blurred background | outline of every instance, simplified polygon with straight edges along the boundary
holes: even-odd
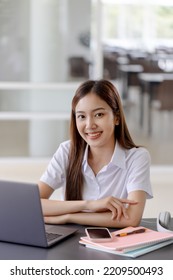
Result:
[[[0,178],[35,181],[39,179],[47,164],[60,143],[69,137],[68,133],[71,101],[76,89],[81,82],[90,79],[106,78],[112,81],[117,88],[122,99],[128,125],[132,136],[137,144],[146,146],[152,157],[151,176],[154,190],[156,189],[156,199],[164,198],[169,206],[169,200],[172,195],[173,179],[173,57],[173,0],[147,0],[143,1],[131,0],[15,0],[0,0]],[[146,215],[152,213],[150,208]],[[155,211],[159,211],[157,206]]]

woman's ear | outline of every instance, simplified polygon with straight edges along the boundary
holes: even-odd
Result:
[[[117,115],[115,118],[115,124],[116,126],[119,125],[119,117]]]

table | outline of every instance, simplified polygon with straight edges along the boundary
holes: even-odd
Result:
[[[128,93],[129,79],[130,75],[136,75],[142,72],[143,71],[143,67],[141,65],[137,64],[126,64],[122,65],[119,65],[118,68],[119,72],[123,75],[121,75],[123,83],[122,97],[123,99],[127,99],[128,97]]]
[[[148,133],[150,136],[152,129],[152,115],[151,117],[152,102],[155,96],[156,95],[157,95],[156,87],[157,87],[165,80],[173,80],[173,73],[139,73],[138,76],[140,83],[141,87],[140,94],[140,114],[139,118],[141,127],[143,125],[144,113],[144,94],[147,93],[149,98],[148,99],[148,103],[147,108],[148,106]]]
[[[85,247],[78,242],[81,236],[85,236],[85,227],[78,225],[66,225],[67,227],[70,226],[76,227],[79,230],[72,236],[58,244],[48,249],[34,247],[0,242],[0,259],[7,260],[126,260],[131,258],[124,257],[108,253],[90,249]],[[136,259],[145,260],[173,260],[173,244],[162,248],[139,257]],[[143,219],[140,225],[156,230],[156,219]]]

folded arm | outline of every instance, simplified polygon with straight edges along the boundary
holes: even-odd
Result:
[[[60,224],[73,223],[89,225],[95,226],[118,227],[122,227],[130,225],[136,225],[139,223],[142,216],[145,204],[146,198],[146,193],[142,191],[135,191],[130,193],[127,199],[120,199],[113,197],[107,197],[103,199],[86,201],[85,200],[77,201],[66,201],[48,200],[53,191],[49,186],[41,182],[40,181],[39,186],[42,206],[44,218],[46,223]]]
[[[120,218],[112,218],[112,213],[109,211],[101,213],[80,213],[70,214],[66,217],[64,217],[68,220],[66,221],[72,223],[76,223],[84,225],[97,226],[112,227],[121,228],[129,226],[138,226],[141,220],[145,204],[146,198],[146,193],[143,191],[134,191],[129,194],[128,198],[132,201],[132,199],[138,202],[135,204],[129,204],[127,208],[126,209],[126,215],[122,214]]]

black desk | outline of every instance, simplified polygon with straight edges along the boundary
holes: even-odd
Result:
[[[144,113],[144,94],[147,93],[149,98],[148,99],[148,133],[150,136],[152,129],[152,125],[151,112],[152,102],[155,96],[156,94],[157,96],[157,90],[154,90],[165,80],[173,80],[173,73],[139,73],[138,76],[140,83],[141,87],[140,94],[140,118],[139,116],[141,126],[143,125]]]
[[[85,235],[84,228],[85,227],[76,225],[76,229],[77,227],[79,231],[69,238],[58,244],[48,249],[26,246],[14,244],[0,242],[0,259],[3,260],[126,260],[132,258],[123,257],[109,253],[99,251],[86,248],[78,243],[81,236]],[[173,260],[173,244],[165,247],[149,253],[139,257],[136,259],[145,260]],[[156,219],[144,219],[140,225],[156,230]]]

